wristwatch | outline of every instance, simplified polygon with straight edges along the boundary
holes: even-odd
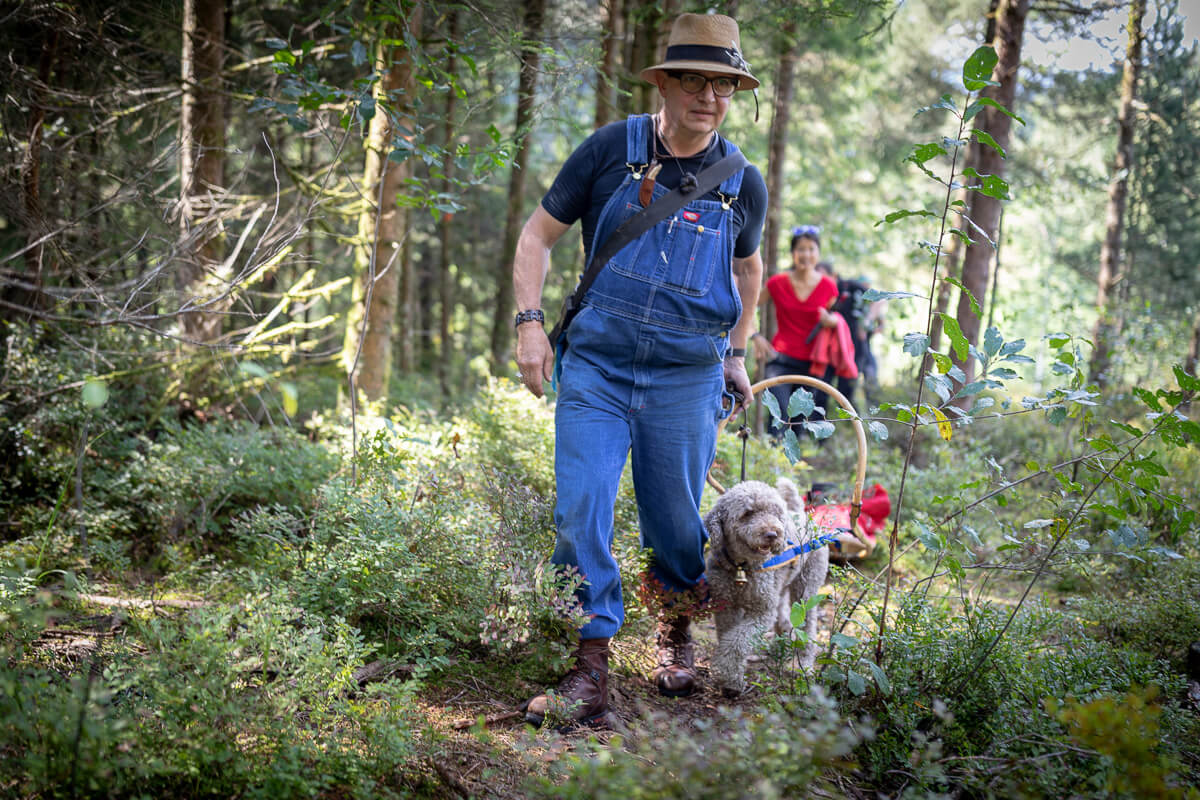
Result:
[[[726,353],[726,357],[740,357],[744,358],[746,355],[746,348],[733,347]]]
[[[544,325],[545,318],[542,309],[529,309],[518,312],[515,317],[514,327],[518,327],[522,324],[529,322],[537,322],[541,325]]]

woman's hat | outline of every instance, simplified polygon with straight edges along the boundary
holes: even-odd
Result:
[[[661,70],[687,70],[730,74],[740,77],[738,90],[751,90],[760,86],[759,81],[750,73],[750,66],[741,55],[739,31],[736,21],[727,16],[715,14],[682,14],[673,23],[666,48],[665,59],[662,63],[643,69],[640,74],[643,80],[654,83],[653,72]]]

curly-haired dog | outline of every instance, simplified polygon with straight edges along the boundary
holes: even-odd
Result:
[[[747,481],[736,485],[723,494],[704,520],[710,537],[706,557],[707,578],[716,610],[714,614],[718,643],[710,666],[715,682],[730,697],[746,690],[745,667],[756,637],[772,624],[778,636],[791,633],[790,610],[793,601],[802,601],[816,594],[825,580],[829,562],[829,549],[817,538],[796,487],[787,478],[780,478],[775,489],[763,482]],[[815,659],[816,608],[809,611],[805,624],[809,643],[800,660],[802,668],[811,669]]]

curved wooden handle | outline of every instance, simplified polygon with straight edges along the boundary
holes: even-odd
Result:
[[[855,431],[858,455],[854,488],[852,493],[850,523],[852,533],[858,539],[856,525],[861,509],[861,503],[866,470],[867,452],[867,441],[864,427],[854,407],[848,398],[825,381],[810,376],[797,374],[788,374],[762,380],[752,385],[752,394],[756,396],[768,388],[785,383],[794,383],[810,386],[828,394],[836,400],[842,408],[851,415],[851,421]],[[720,495],[726,491],[712,475],[710,470],[706,480]],[[727,417],[718,424],[718,436],[724,428],[731,417]]]

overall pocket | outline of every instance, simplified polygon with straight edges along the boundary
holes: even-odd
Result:
[[[708,294],[716,273],[717,256],[721,249],[720,211],[705,211],[686,208],[663,221],[615,256],[609,265],[615,273],[691,297],[698,297]],[[641,208],[627,203],[626,213],[635,213]]]

